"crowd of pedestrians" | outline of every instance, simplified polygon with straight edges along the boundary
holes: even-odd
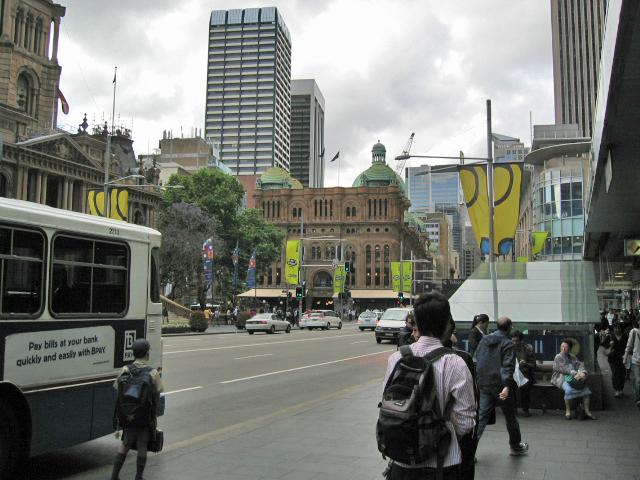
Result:
[[[529,444],[523,441],[518,420],[518,399],[522,417],[530,417],[531,391],[536,382],[536,371],[541,370],[532,345],[526,342],[523,332],[512,329],[512,320],[506,316],[497,319],[495,332],[489,333],[489,317],[485,314],[474,315],[468,338],[468,352],[455,349],[457,339],[448,301],[441,293],[433,292],[422,296],[414,304],[414,313],[408,317],[398,340],[398,350],[389,357],[384,383],[383,400],[393,399],[395,384],[403,379],[401,364],[410,361],[411,356],[433,357],[433,392],[444,415],[446,428],[451,432],[450,440],[443,449],[445,457],[434,456],[420,463],[406,463],[390,457],[389,467],[385,473],[386,479],[474,479],[477,446],[487,425],[495,423],[495,409],[499,407],[504,415],[508,436],[508,453],[513,456],[528,454]],[[603,348],[611,368],[614,397],[621,398],[625,382],[631,369],[634,385],[636,405],[640,408],[640,331],[636,315],[630,311],[611,311],[602,313],[597,336],[597,346]],[[563,391],[566,419],[596,420],[591,409],[591,392],[587,381],[589,374],[584,364],[574,353],[577,346],[572,339],[561,339],[559,351],[554,359],[550,384]],[[443,346],[450,349],[445,355],[438,351]],[[382,411],[378,429],[383,428]]]

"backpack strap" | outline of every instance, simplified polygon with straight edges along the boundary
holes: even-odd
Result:
[[[453,352],[450,348],[444,347],[438,347],[425,355],[424,358],[429,361],[433,363],[434,362],[443,356],[449,354],[453,353]]]

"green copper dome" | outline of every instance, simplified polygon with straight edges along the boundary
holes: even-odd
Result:
[[[262,174],[260,178],[256,180],[256,187],[261,190],[284,189],[302,189],[303,187],[301,183],[295,178],[291,177],[290,173],[283,169],[278,167],[270,167]]]
[[[394,172],[394,170],[387,165],[385,160],[386,154],[386,149],[384,145],[379,142],[372,147],[372,165],[358,176],[353,183],[353,187],[358,187],[362,186],[371,187],[385,187],[390,185],[394,185],[398,186],[401,192],[405,195],[405,187],[404,182],[400,176]]]

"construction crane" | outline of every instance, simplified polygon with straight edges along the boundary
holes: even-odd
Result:
[[[415,134],[416,133],[412,132],[407,142],[406,143],[401,155],[397,156],[396,159],[398,162],[396,169],[396,174],[402,176],[403,171],[405,167],[407,161],[410,157],[410,152],[414,138]]]

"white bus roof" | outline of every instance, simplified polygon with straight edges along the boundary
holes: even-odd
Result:
[[[148,242],[155,237],[159,240],[161,235],[158,231],[147,227],[125,222],[52,207],[32,202],[5,198],[0,198],[0,219],[13,221],[38,227],[75,231],[90,234],[144,242]],[[110,228],[118,229],[119,234],[108,233]]]

